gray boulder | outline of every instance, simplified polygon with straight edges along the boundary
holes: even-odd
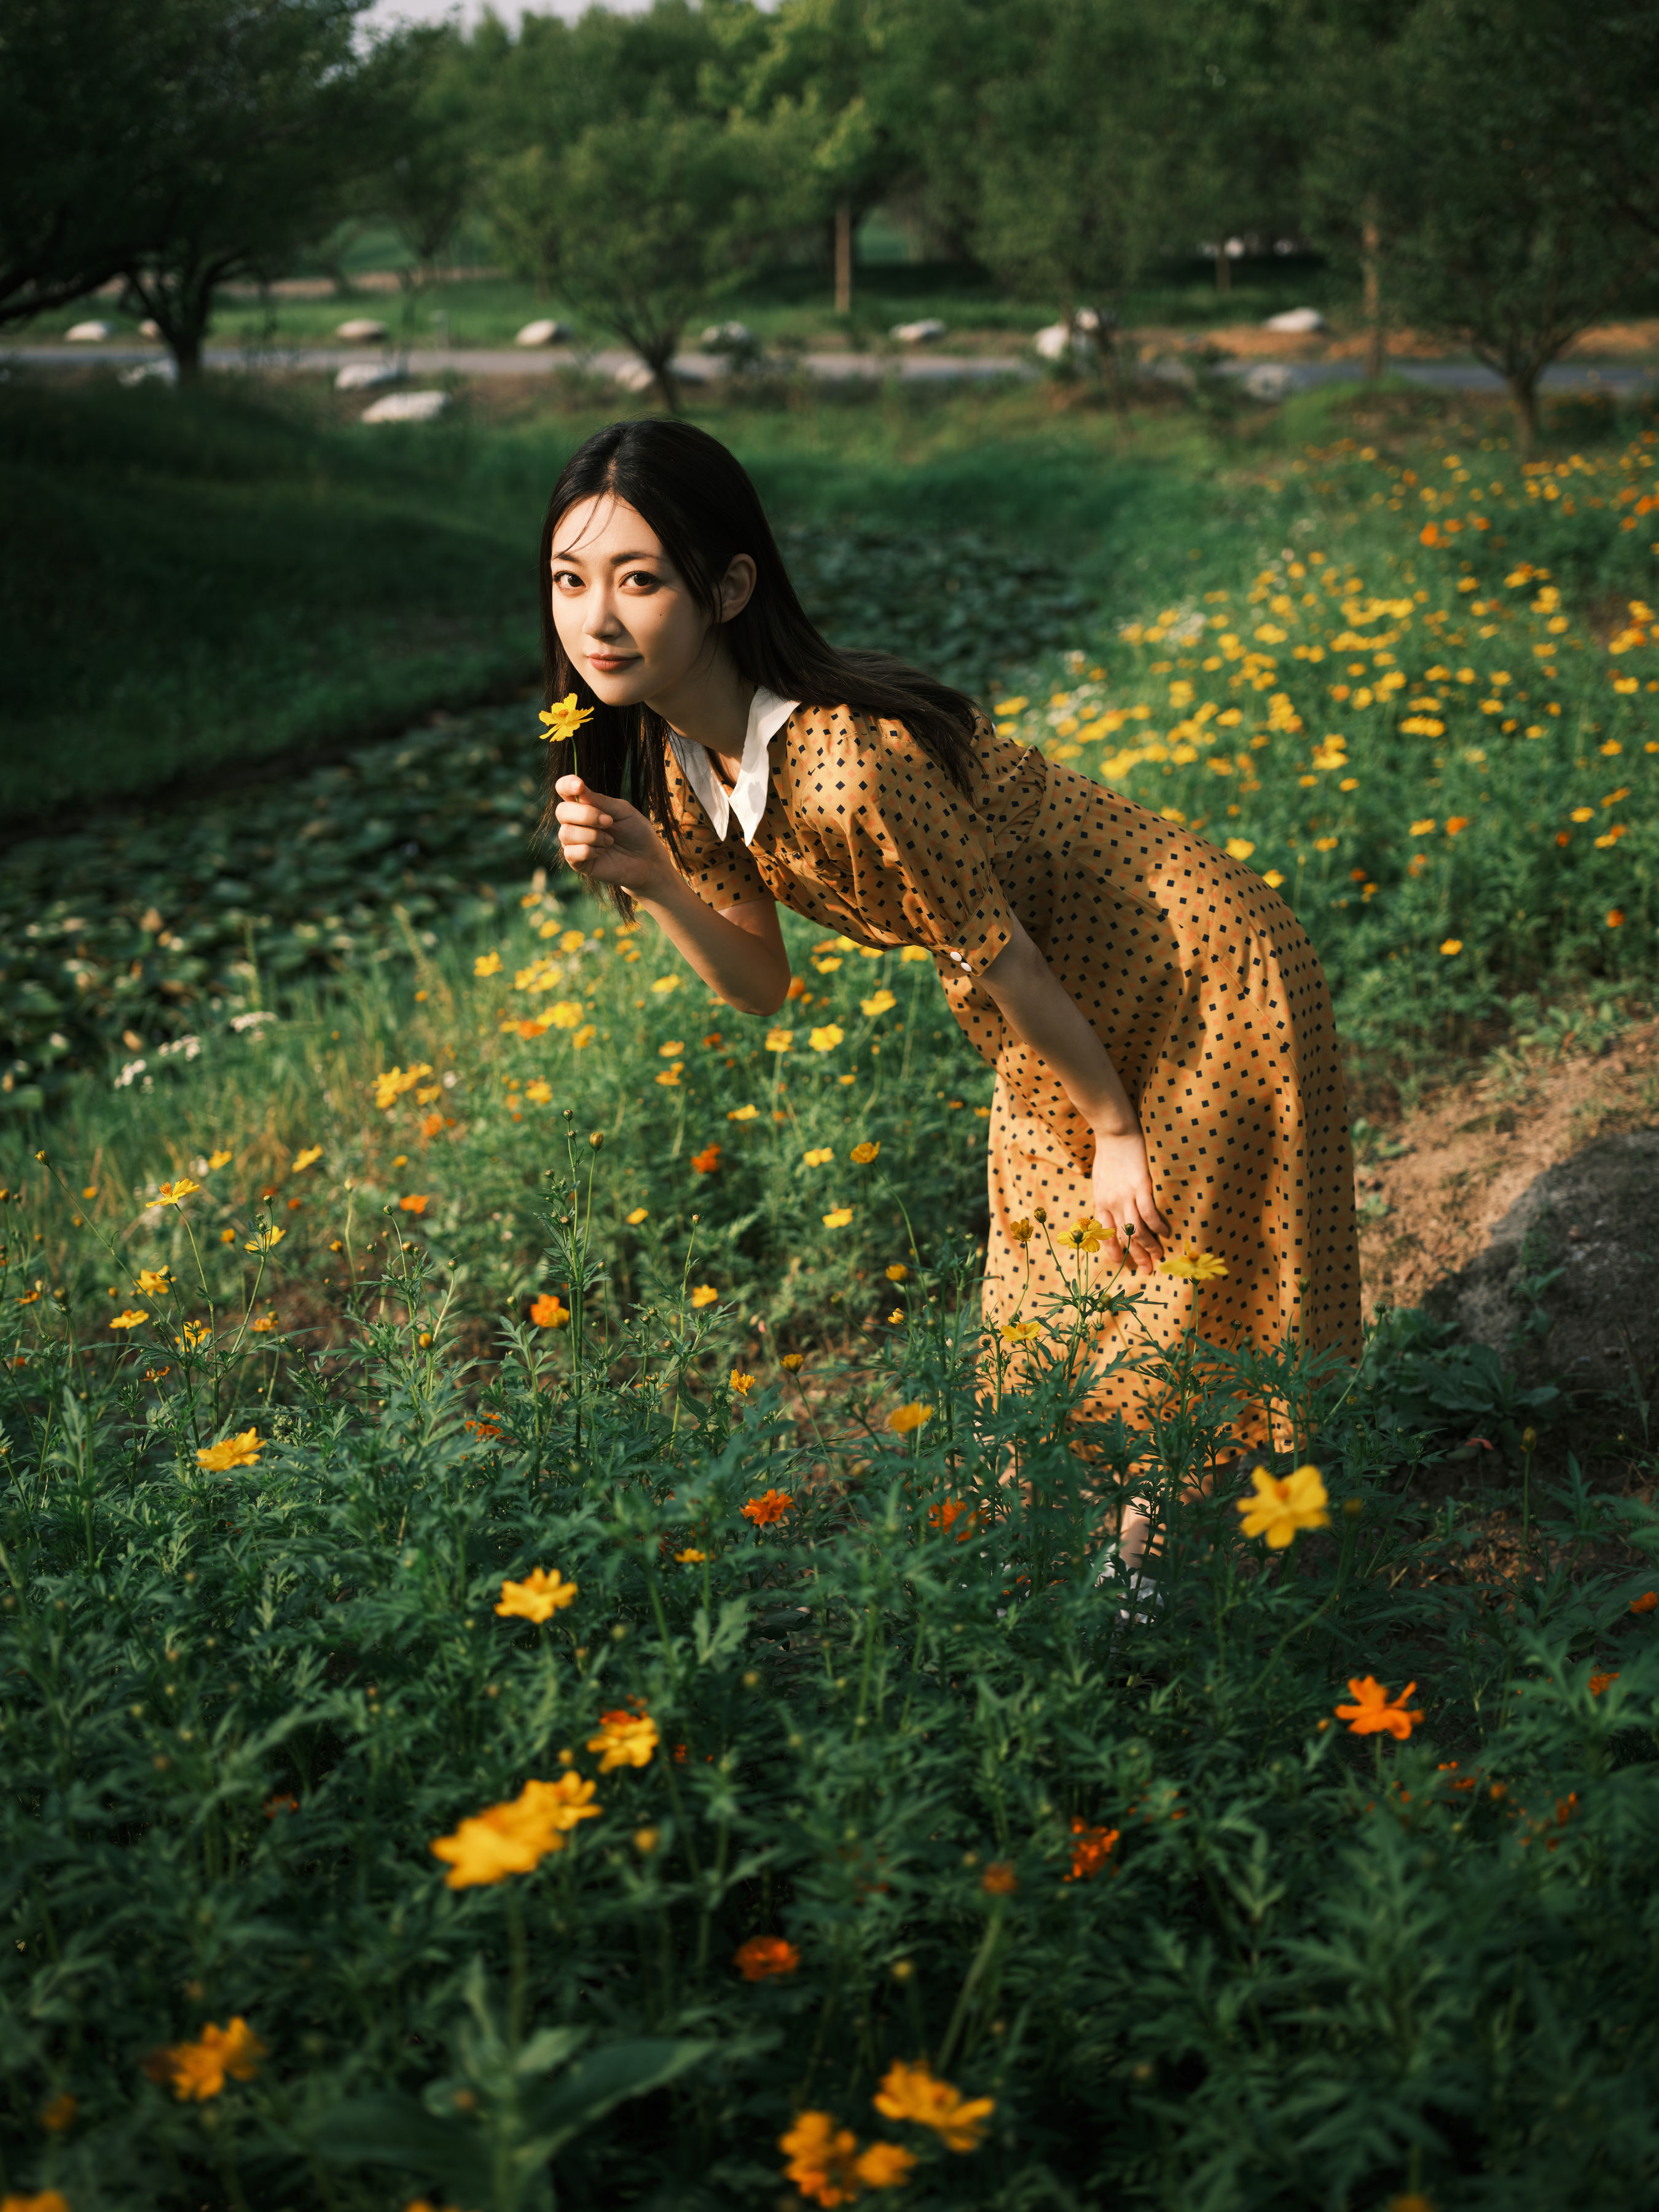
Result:
[[[1511,1358],[1520,1382],[1556,1381],[1571,1392],[1630,1391],[1632,1364],[1644,1379],[1659,1371],[1659,1129],[1598,1139],[1538,1177],[1496,1225],[1486,1248],[1469,1266],[1437,1287],[1428,1303],[1472,1340]]]

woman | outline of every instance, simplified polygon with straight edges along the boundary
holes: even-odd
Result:
[[[1028,1222],[1040,1206],[1054,1228],[1090,1214],[1102,1224],[1106,1270],[1127,1264],[1143,1278],[1136,1324],[1172,1344],[1194,1316],[1194,1282],[1159,1272],[1168,1239],[1215,1255],[1227,1272],[1202,1287],[1202,1332],[1208,1340],[1277,1346],[1294,1324],[1304,1345],[1358,1351],[1359,1321],[1352,1163],[1343,1088],[1328,993],[1308,938],[1262,878],[1196,836],[996,732],[967,697],[881,654],[838,653],[811,626],[795,596],[752,483],[733,457],[707,434],[676,421],[613,424],[578,449],[555,486],[540,547],[544,659],[550,702],[573,692],[590,719],[554,753],[552,817],[569,865],[651,915],[706,983],[735,1009],[766,1018],[784,1004],[790,977],[776,904],[864,945],[923,947],[934,957],[954,1015],[996,1074],[988,1136],[990,1228],[984,1315],[995,1326],[1059,1285],[1055,1261]],[[1126,1371],[1099,1382],[1088,1411],[1135,1413],[1135,1378]]]

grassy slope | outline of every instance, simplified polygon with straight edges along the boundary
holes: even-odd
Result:
[[[572,444],[614,412],[609,400],[538,392],[518,420],[489,420],[487,393],[436,428],[367,431],[306,391],[260,395],[212,388],[199,398],[93,384],[72,389],[19,386],[0,398],[0,495],[15,522],[0,549],[0,629],[6,636],[13,817],[39,816],[86,799],[149,792],[183,772],[319,747],[408,722],[429,708],[515,688],[535,673],[530,557],[545,490]],[[798,410],[706,408],[700,417],[749,461],[782,522],[861,517],[897,527],[995,530],[1015,546],[1075,558],[1081,586],[1100,596],[1122,575],[1156,590],[1219,519],[1196,469],[1171,467],[1167,441],[1119,459],[1116,430],[1097,413],[1055,416],[1044,393],[913,393],[817,399]]]

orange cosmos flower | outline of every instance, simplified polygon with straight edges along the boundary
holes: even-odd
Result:
[[[529,1318],[538,1328],[561,1329],[568,1326],[571,1317],[571,1310],[561,1304],[556,1294],[543,1292],[538,1296],[530,1310]]]
[[[1651,1613],[1659,1607],[1659,1592],[1647,1591],[1631,1601],[1630,1609],[1632,1613],[1644,1614]]]
[[[746,1398],[754,1387],[755,1377],[735,1370],[729,1376],[730,1387],[735,1394]]]
[[[1348,1686],[1355,1703],[1335,1708],[1336,1717],[1348,1722],[1351,1732],[1360,1735],[1386,1731],[1402,1741],[1409,1736],[1413,1727],[1424,1720],[1422,1711],[1407,1711],[1406,1703],[1416,1687],[1414,1682],[1408,1684],[1396,1699],[1390,1701],[1386,1687],[1371,1676],[1350,1679]]]
[[[794,1501],[788,1494],[770,1487],[762,1496],[749,1499],[741,1510],[742,1517],[749,1518],[757,1527],[766,1527],[781,1520],[784,1516],[793,1510]]]
[[[1588,1686],[1592,1696],[1601,1696],[1613,1682],[1619,1679],[1619,1670],[1593,1673],[1589,1677]]]
[[[412,1194],[403,1196],[399,1201],[400,1211],[417,1216],[423,1215],[431,1201],[430,1194]]]
[[[934,1407],[917,1401],[893,1409],[887,1418],[887,1425],[897,1434],[902,1436],[914,1432],[933,1416]]]
[[[722,1148],[717,1142],[711,1142],[705,1149],[692,1157],[691,1164],[694,1171],[700,1175],[711,1175],[717,1171],[719,1166]]]
[[[1019,1887],[1016,1868],[1013,1862],[997,1861],[989,1865],[981,1878],[980,1886],[984,1892],[993,1896],[1008,1895],[1015,1893]]]
[[[1074,1818],[1071,1826],[1074,1840],[1071,1870],[1062,1879],[1069,1882],[1093,1880],[1101,1871],[1120,1837],[1118,1829],[1090,1825],[1080,1818]]]
[[[734,1963],[745,1979],[753,1983],[795,1973],[800,1965],[800,1954],[795,1946],[778,1936],[754,1936],[746,1941],[736,1953]]]

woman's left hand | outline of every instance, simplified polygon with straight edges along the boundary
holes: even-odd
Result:
[[[1092,1179],[1094,1212],[1108,1233],[1105,1250],[1112,1266],[1129,1265],[1142,1273],[1153,1273],[1164,1256],[1162,1239],[1172,1232],[1154,1199],[1144,1137],[1138,1130],[1122,1134],[1096,1134]]]

